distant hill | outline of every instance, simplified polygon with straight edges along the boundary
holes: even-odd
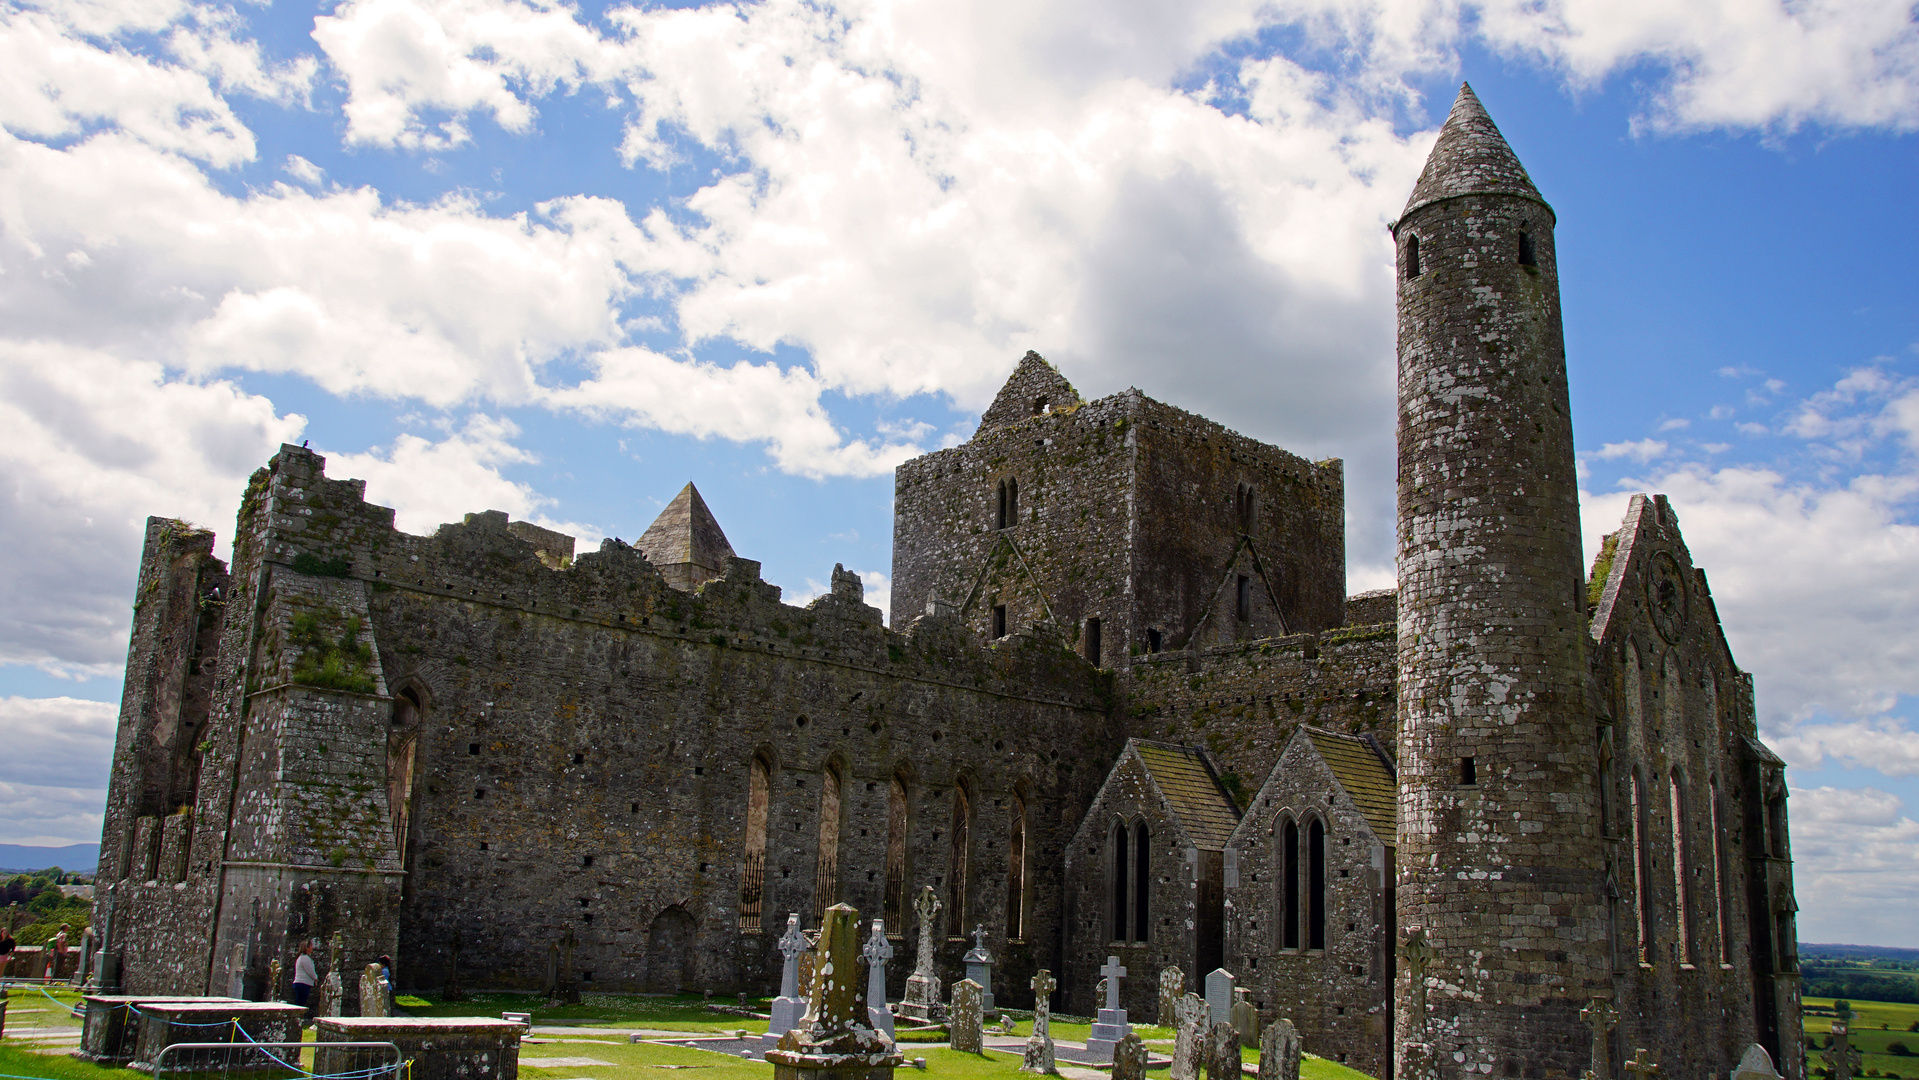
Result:
[[[1800,942],[1798,949],[1801,958],[1823,958],[1853,960],[1869,960],[1878,959],[1908,961],[1919,961],[1919,948],[1908,948],[1838,944],[1817,944]]]
[[[99,844],[76,844],[59,847],[42,847],[0,844],[0,872],[11,874],[36,871],[57,866],[66,871],[92,873],[97,869]]]

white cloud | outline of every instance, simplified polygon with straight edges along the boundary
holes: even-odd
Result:
[[[1663,441],[1648,438],[1642,440],[1604,444],[1597,454],[1600,459],[1609,460],[1627,458],[1643,464],[1665,455],[1669,449],[1669,444]]]
[[[1888,776],[1919,776],[1919,734],[1897,718],[1879,717],[1874,719],[1832,723],[1804,724],[1774,739],[1775,749],[1795,766],[1811,769],[1819,768],[1829,761],[1846,768],[1874,770]]]
[[[1897,796],[1880,790],[1820,787],[1793,790],[1790,809],[1796,892],[1802,903],[1798,927],[1801,940],[1919,946],[1909,914],[1914,900],[1913,882],[1919,879],[1919,827]]]
[[[0,827],[0,842],[51,846],[98,841],[118,714],[116,704],[65,697],[31,698],[12,696],[0,698],[0,745],[7,749],[0,757]]]
[[[886,623],[892,625],[890,609],[891,581],[888,573],[870,570],[852,570],[862,581],[864,603],[879,608]],[[781,602],[795,606],[804,606],[830,591],[830,582],[808,577],[802,590],[783,590]],[[918,612],[908,613],[909,619]]]

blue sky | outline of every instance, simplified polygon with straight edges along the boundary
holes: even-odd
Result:
[[[1763,733],[1792,763],[1802,937],[1916,946],[1919,891],[1919,524],[1919,225],[1910,209],[1919,163],[1919,32],[1910,3],[1869,0],[1817,9],[1762,0],[1449,4],[1439,0],[879,3],[568,7],[534,0],[329,0],[313,7],[200,0],[0,0],[0,500],[0,841],[48,845],[96,839],[141,521],[178,515],[227,532],[243,479],[284,440],[308,439],[416,532],[488,507],[597,539],[636,536],[686,480],[696,481],[734,543],[795,601],[816,594],[840,561],[887,599],[894,463],[963,438],[1019,355],[1036,348],[1093,397],[1133,386],[1295,451],[1347,460],[1351,589],[1391,583],[1392,251],[1387,236],[1460,79],[1469,79],[1555,208],[1589,549],[1639,489],[1671,494],[1742,665],[1756,674]]]

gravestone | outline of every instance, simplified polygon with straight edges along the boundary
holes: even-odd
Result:
[[[1235,988],[1230,1022],[1238,1033],[1241,1045],[1248,1048],[1259,1046],[1260,1023],[1257,1011],[1251,1003],[1249,990],[1242,988]]]
[[[1120,964],[1117,956],[1109,956],[1107,963],[1099,969],[1105,980],[1104,1006],[1098,1012],[1097,1022],[1092,1027],[1085,1047],[1095,1062],[1111,1062],[1114,1045],[1131,1031],[1125,1010],[1119,1007],[1121,979],[1127,974],[1127,969]]]
[[[381,965],[377,963],[368,963],[360,976],[359,992],[360,996],[360,1016],[365,1017],[384,1017],[388,1015],[385,992],[381,982]]]
[[[1225,969],[1219,967],[1205,977],[1205,997],[1210,1013],[1209,1024],[1230,1023],[1234,989],[1236,984],[1236,978]]]
[[[978,983],[982,988],[983,1015],[996,1018],[997,1013],[992,985],[992,969],[995,961],[986,947],[984,927],[977,925],[974,933],[975,947],[967,952],[963,958],[966,966],[966,978]]]
[[[882,919],[873,919],[871,926],[871,935],[860,952],[868,966],[867,1000],[872,1026],[877,1031],[882,1031],[889,1042],[895,1038],[894,1020],[886,1001],[886,963],[894,954],[895,950],[886,937]]]
[[[954,984],[949,1017],[949,1036],[951,1050],[968,1053],[981,1053],[983,1049],[982,1035],[983,1019],[983,987],[970,980],[962,980]]]
[[[1159,983],[1158,1010],[1156,1022],[1159,1026],[1174,1027],[1177,1022],[1175,1008],[1179,999],[1185,992],[1185,973],[1180,967],[1168,966],[1161,971]]]
[[[281,994],[283,971],[282,960],[277,956],[269,961],[268,970],[268,988],[266,1001],[282,1001]]]
[[[1637,1048],[1634,1055],[1633,1059],[1625,1063],[1623,1067],[1624,1072],[1641,1080],[1648,1080],[1659,1075],[1662,1071],[1660,1066],[1649,1059],[1648,1052],[1645,1048]]]
[[[1148,1058],[1147,1048],[1136,1033],[1129,1032],[1114,1045],[1112,1080],[1144,1080]]]
[[[872,1028],[866,989],[859,975],[858,911],[845,904],[836,904],[825,911],[817,944],[818,962],[806,1013],[797,1025],[782,1036],[777,1047],[764,1053],[766,1060],[774,1064],[774,1080],[889,1080],[901,1059],[891,1043]]]
[[[799,994],[799,959],[809,946],[799,926],[799,914],[790,912],[786,931],[776,943],[783,957],[780,993],[771,1003],[769,1029],[761,1041],[768,1046],[777,1044],[779,1037],[796,1025],[804,1011],[806,1001]]]
[[[1830,1045],[1820,1054],[1828,1069],[1831,1080],[1851,1080],[1860,1073],[1863,1062],[1859,1051],[1850,1045],[1850,1022],[1854,1014],[1848,1005],[1840,1007],[1830,1026]]]
[[[1196,994],[1188,992],[1180,997],[1175,1006],[1176,1035],[1169,1080],[1197,1080],[1199,1075],[1204,1041],[1204,1026],[1207,1010],[1204,1000]]]
[[[83,930],[80,940],[78,965],[71,981],[74,987],[83,987],[89,984],[91,974],[91,965],[95,948],[95,931],[91,925]]]
[[[1731,1080],[1781,1080],[1780,1074],[1776,1070],[1768,1053],[1763,1047],[1756,1043],[1750,1045],[1731,1075]]]
[[[1035,1006],[1032,1033],[1025,1046],[1021,1071],[1045,1075],[1057,1075],[1054,1044],[1050,1036],[1050,997],[1058,985],[1047,969],[1040,969],[1031,980]]]
[[[321,982],[321,1004],[314,1008],[315,1016],[339,1017],[344,1015],[344,977],[341,969],[344,963],[344,942],[342,932],[337,930],[331,936],[329,942],[329,970]]]
[[[246,944],[235,944],[231,950],[229,962],[229,975],[227,996],[239,1000],[245,1000],[245,978],[248,959]]]
[[[1296,1029],[1289,1019],[1278,1018],[1264,1028],[1261,1040],[1261,1056],[1259,1066],[1259,1080],[1299,1080],[1302,1045]]]
[[[914,910],[919,920],[918,949],[914,972],[906,981],[905,994],[899,1010],[902,1014],[924,1021],[938,1020],[941,1010],[940,984],[935,969],[934,936],[937,918],[943,907],[932,886],[922,886],[914,904]]]
[[[1213,1022],[1207,1032],[1205,1043],[1204,1063],[1208,1080],[1237,1080],[1241,1073],[1242,1058],[1238,1034],[1229,1022]]]
[[[802,937],[806,943],[806,947],[800,954],[798,964],[798,993],[802,1001],[802,1013],[811,999],[820,957],[817,951],[818,932],[802,931]]]
[[[462,944],[461,933],[456,929],[451,936],[449,943],[449,958],[446,978],[442,990],[442,999],[447,1002],[460,1002],[468,999],[459,983],[458,978],[459,961]]]
[[[1610,1031],[1617,1024],[1618,1014],[1606,1000],[1595,999],[1581,1011],[1581,1018],[1591,1028],[1590,1069],[1587,1075],[1602,1080],[1608,1080],[1613,1075],[1610,1060],[1611,1046]]]

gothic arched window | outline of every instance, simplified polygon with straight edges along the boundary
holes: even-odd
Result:
[[[970,834],[973,821],[972,794],[963,780],[954,784],[949,882],[948,925],[957,929],[960,937],[965,935],[965,927],[969,924],[968,911],[970,864]]]
[[[1670,776],[1671,828],[1671,860],[1675,891],[1675,942],[1680,964],[1691,965],[1694,960],[1693,951],[1690,894],[1687,878],[1689,862],[1687,817],[1683,776],[1676,768]]]
[[[1130,838],[1125,823],[1116,823],[1112,836],[1112,941],[1126,941],[1129,924],[1128,898],[1130,879],[1129,870]]]
[[[1015,794],[1008,826],[1009,837],[1008,852],[1006,912],[1007,918],[1007,937],[1009,941],[1023,939],[1025,926],[1026,860],[1026,813],[1024,800]]]
[[[770,764],[763,755],[756,755],[750,762],[748,772],[748,796],[740,890],[739,921],[742,929],[760,928],[763,911],[765,855],[767,844],[770,792]]]
[[[886,927],[903,929],[907,924],[906,893],[910,802],[905,778],[896,774],[889,784],[887,837],[885,870],[884,917]]]
[[[1327,877],[1325,828],[1322,821],[1315,817],[1309,828],[1309,851],[1308,855],[1309,887],[1307,913],[1309,928],[1308,949],[1324,950],[1326,941],[1326,881]]]
[[[1148,828],[1142,820],[1134,825],[1134,851],[1133,872],[1134,882],[1133,913],[1134,929],[1132,941],[1144,943],[1149,940],[1151,867],[1150,836]]]
[[[1300,894],[1300,839],[1298,825],[1290,817],[1283,820],[1280,829],[1280,903],[1281,947],[1285,949],[1298,949],[1300,942],[1299,898]]]

